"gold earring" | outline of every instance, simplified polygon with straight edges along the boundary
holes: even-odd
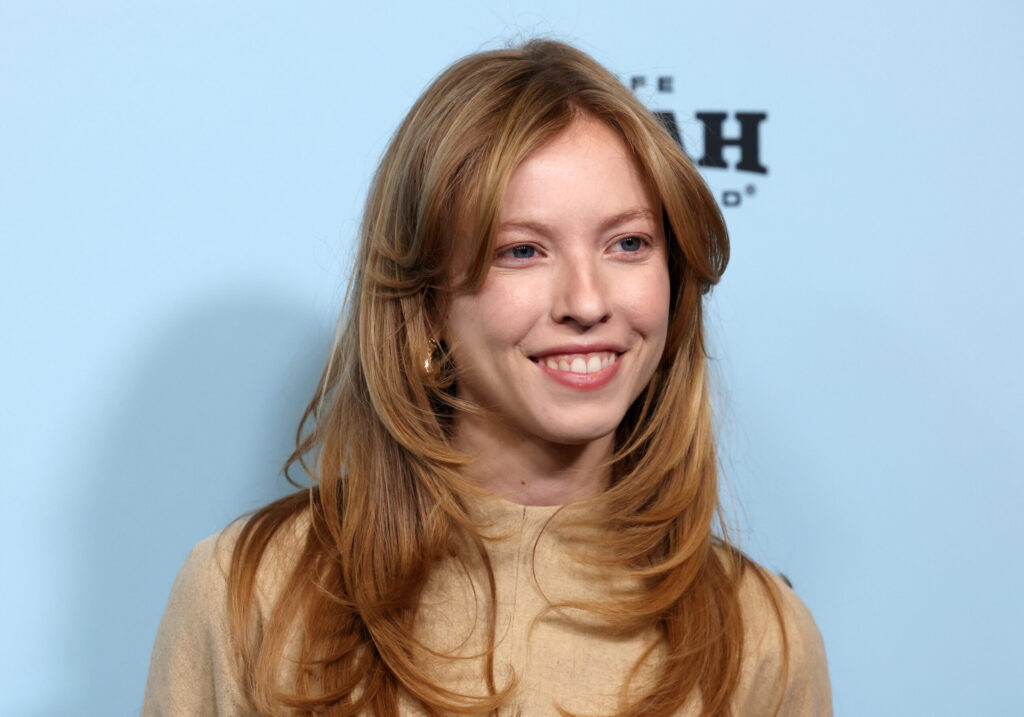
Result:
[[[437,357],[439,350],[439,343],[432,337],[427,339],[427,349],[423,365],[424,370],[427,375],[433,375],[436,369],[434,362]]]

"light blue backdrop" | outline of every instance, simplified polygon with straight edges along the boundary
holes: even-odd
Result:
[[[726,211],[733,238],[733,260],[710,306],[724,463],[745,548],[768,565],[786,572],[813,611],[827,641],[837,715],[1012,715],[1024,704],[1021,545],[1022,475],[1022,246],[1024,9],[1011,2],[569,2],[382,3],[375,10],[335,3],[71,3],[6,1],[0,4],[0,311],[3,341],[0,651],[0,713],[7,715],[130,715],[138,710],[152,640],[171,581],[191,544],[284,489],[278,471],[330,340],[368,179],[391,131],[432,76],[462,54],[545,32],[577,43],[625,78],[647,77],[639,92],[653,108],[675,112],[692,154],[704,139],[696,111],[765,111],[760,150],[768,175],[709,168],[704,173],[717,192],[739,191],[742,202]],[[673,77],[672,93],[657,91],[661,76]]]

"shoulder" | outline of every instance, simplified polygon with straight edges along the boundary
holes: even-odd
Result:
[[[210,615],[213,609],[226,603],[228,580],[235,551],[250,525],[251,518],[245,517],[235,521],[219,532],[206,538],[193,547],[180,569],[172,587],[168,610],[201,606],[203,615]],[[257,598],[261,608],[273,604],[282,583],[286,578],[302,548],[309,525],[308,517],[303,513],[282,524],[268,543],[265,551],[261,556],[256,575]]]
[[[739,587],[739,598],[744,627],[744,647],[739,699],[743,706],[737,714],[770,714],[781,696],[782,702],[777,714],[781,717],[819,717],[832,714],[830,687],[824,643],[820,632],[809,609],[792,588],[775,574],[751,562],[745,568]]]
[[[237,645],[233,638],[228,611],[228,582],[233,554],[247,524],[247,519],[240,519],[221,531],[199,542],[185,560],[173,584],[153,648],[142,711],[144,717],[160,715],[249,715],[253,711],[245,695]],[[309,522],[300,517],[283,526],[273,538],[257,569],[255,595],[258,615],[262,616],[277,597],[302,544],[301,537]]]

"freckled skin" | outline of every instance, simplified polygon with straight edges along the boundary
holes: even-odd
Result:
[[[669,278],[660,204],[650,193],[626,146],[616,132],[595,118],[581,117],[549,143],[526,157],[513,173],[504,196],[494,262],[481,288],[475,294],[455,296],[446,318],[444,338],[452,349],[458,377],[458,394],[489,409],[483,416],[456,416],[456,442],[473,453],[488,456],[488,462],[521,467],[526,479],[559,463],[578,463],[582,451],[595,466],[611,453],[614,432],[630,404],[647,384],[663,353],[669,319]],[[537,358],[591,352],[587,349],[617,354],[605,384],[585,390],[571,384],[579,378],[543,369]],[[530,456],[544,456],[539,464]]]

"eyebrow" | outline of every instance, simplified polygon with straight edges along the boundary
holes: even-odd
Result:
[[[656,220],[656,215],[652,210],[645,208],[631,208],[618,213],[602,221],[599,227],[601,231],[608,231],[629,222],[637,220]],[[498,232],[513,230],[523,230],[548,237],[551,233],[551,227],[543,222],[524,220],[520,221],[516,220],[501,223],[498,228]]]

